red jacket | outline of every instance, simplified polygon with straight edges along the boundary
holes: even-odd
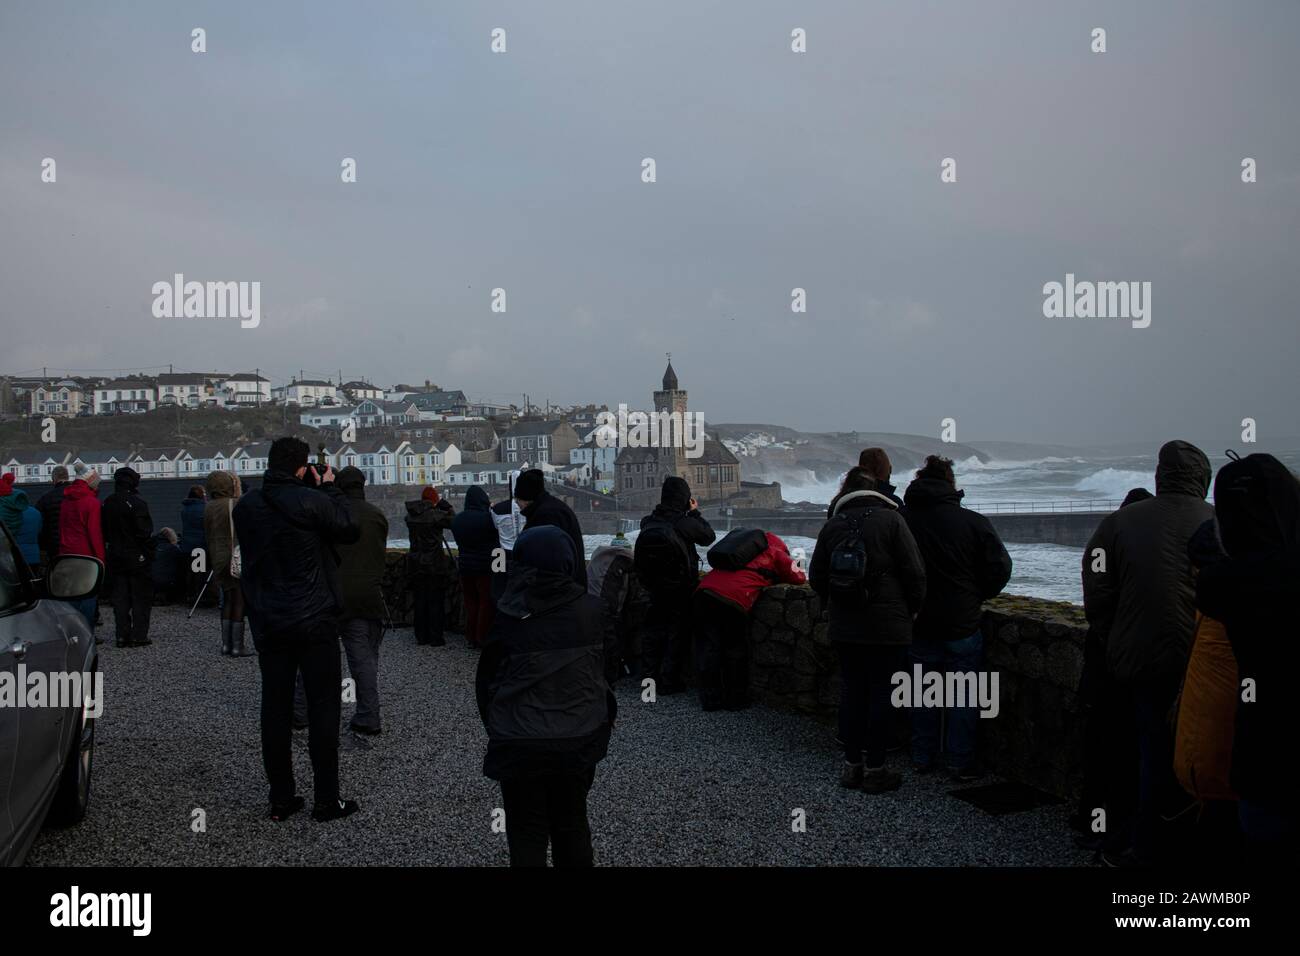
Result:
[[[805,584],[807,580],[804,573],[795,568],[787,547],[783,540],[774,534],[766,532],[768,547],[744,568],[737,571],[712,569],[700,581],[699,588],[710,591],[740,607],[746,614],[750,611],[764,588],[776,583]]]
[[[104,542],[101,527],[101,505],[96,491],[90,488],[84,480],[78,479],[65,485],[64,498],[59,517],[60,547],[58,553],[96,557],[102,562],[105,558]]]

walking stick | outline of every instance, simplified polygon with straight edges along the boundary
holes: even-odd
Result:
[[[210,583],[214,574],[215,569],[209,571],[208,577],[205,582],[187,616],[187,620],[191,619],[194,612],[202,599],[207,587]]]

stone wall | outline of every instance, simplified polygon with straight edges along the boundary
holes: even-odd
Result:
[[[997,774],[1068,798],[1078,792],[1082,726],[1075,698],[1083,661],[1084,620],[1080,609],[1070,604],[1009,596],[996,599],[986,606],[983,623],[987,669],[999,675],[999,712],[997,717],[979,720],[981,760]],[[837,655],[820,618],[820,601],[807,587],[780,585],[767,589],[755,606],[751,621],[751,693],[762,703],[831,723],[837,717],[840,689]]]

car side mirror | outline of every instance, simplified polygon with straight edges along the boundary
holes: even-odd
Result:
[[[62,555],[54,558],[49,567],[45,579],[46,594],[53,599],[72,601],[88,598],[97,592],[103,576],[103,564],[94,557],[74,555]]]

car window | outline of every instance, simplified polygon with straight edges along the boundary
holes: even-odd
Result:
[[[7,530],[0,531],[0,614],[28,604],[31,600],[30,584],[25,580],[26,574],[25,567]]]

